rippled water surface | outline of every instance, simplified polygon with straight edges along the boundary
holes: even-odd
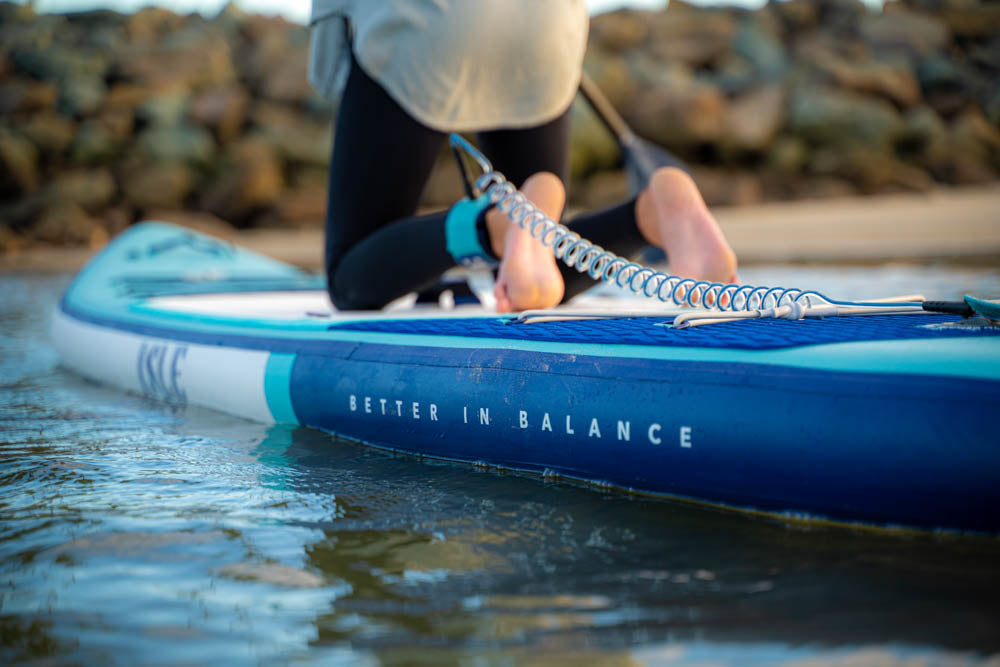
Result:
[[[668,502],[643,500],[531,478],[395,456],[337,440],[314,430],[266,427],[193,407],[176,413],[161,405],[88,383],[62,369],[45,336],[48,314],[69,278],[0,276],[0,663],[91,664],[390,664],[919,665],[1000,663],[1000,541],[985,538],[875,535],[840,529],[808,529]],[[806,285],[857,298],[916,290],[936,299],[966,293],[1000,297],[997,271],[899,267],[860,269],[773,267],[744,271],[744,280]]]

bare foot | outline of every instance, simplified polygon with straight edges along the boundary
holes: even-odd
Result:
[[[682,170],[670,167],[657,169],[650,180],[649,187],[641,193],[636,205],[636,218],[640,231],[648,241],[663,248],[667,255],[671,273],[685,277],[724,283],[738,282],[736,257],[690,176]]]
[[[487,213],[486,220],[494,252],[501,260],[494,291],[497,301],[497,311],[501,313],[552,307],[560,302],[564,293],[564,283],[557,267],[555,256],[526,230],[512,223],[506,216],[495,208]],[[525,196],[553,220],[559,220],[565,203],[565,190],[559,178],[549,172],[540,172],[529,177],[520,190]]]

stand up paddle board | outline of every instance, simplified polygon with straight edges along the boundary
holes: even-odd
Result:
[[[199,404],[253,420],[307,425],[364,443],[419,455],[579,480],[598,485],[798,519],[934,529],[1000,532],[1000,453],[991,423],[1000,408],[1000,330],[967,324],[957,315],[925,314],[793,320],[760,318],[680,329],[666,316],[563,318],[561,309],[534,321],[498,315],[477,306],[417,306],[377,312],[335,312],[318,277],[219,240],[163,223],[145,223],[128,229],[90,262],[69,287],[54,316],[52,338],[66,366],[89,378],[174,405]]]

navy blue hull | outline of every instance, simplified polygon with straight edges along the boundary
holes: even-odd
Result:
[[[586,357],[500,349],[468,350],[368,344],[332,345],[324,354],[299,353],[292,371],[292,402],[299,422],[384,447],[442,458],[485,462],[522,470],[547,471],[636,490],[704,500],[746,508],[875,523],[990,531],[1000,530],[1000,456],[993,440],[982,435],[981,420],[1000,404],[1000,385],[989,381],[926,376],[823,372],[779,366]]]

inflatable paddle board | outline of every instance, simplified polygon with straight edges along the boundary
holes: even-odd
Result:
[[[310,426],[365,443],[419,455],[521,471],[795,519],[934,529],[1000,532],[1000,451],[991,422],[1000,408],[1000,330],[962,325],[960,316],[934,314],[829,318],[812,320],[755,319],[685,329],[672,327],[670,317],[557,318],[526,322],[473,306],[417,306],[377,312],[334,312],[319,277],[192,231],[161,223],[143,223],[123,233],[85,267],[69,287],[53,318],[52,338],[66,366],[89,378],[175,405],[198,404],[254,420]]]

